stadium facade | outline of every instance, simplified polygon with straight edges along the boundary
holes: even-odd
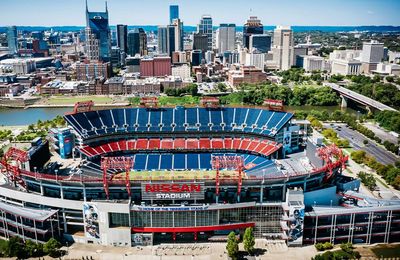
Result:
[[[285,239],[290,247],[322,241],[363,243],[392,242],[398,240],[400,229],[400,204],[391,201],[360,207],[361,200],[348,193],[357,189],[360,181],[340,175],[347,159],[337,148],[320,147],[308,141],[306,156],[297,158],[298,154],[304,154],[305,139],[299,126],[292,123],[292,113],[255,108],[201,107],[160,108],[156,107],[92,110],[90,104],[85,104],[83,110],[77,109],[64,117],[74,138],[58,138],[56,133],[49,136],[49,140],[34,144],[28,153],[12,147],[1,162],[4,179],[0,187],[0,234],[5,237],[16,236],[41,242],[51,237],[60,237],[77,242],[120,246],[143,245],[166,242],[223,241],[231,230],[240,233],[253,226],[256,238]],[[50,153],[47,147],[55,154],[62,149],[64,159],[57,157],[57,163],[34,163]],[[67,128],[60,131],[66,137]]]

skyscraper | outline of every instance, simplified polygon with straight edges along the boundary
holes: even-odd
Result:
[[[177,5],[170,5],[169,9],[170,15],[170,23],[171,25],[174,19],[179,19],[179,6]]]
[[[235,48],[235,44],[236,28],[235,24],[220,24],[220,25],[216,32],[216,47],[218,48],[218,52],[220,53],[224,53],[226,51],[233,51]]]
[[[363,42],[363,46],[361,56],[362,68],[362,72],[366,73],[370,73],[372,70],[376,70],[377,68],[377,64],[381,62],[383,62],[382,61],[384,57],[384,44],[379,42],[375,40],[371,40],[370,42]]]
[[[173,25],[168,25],[167,28],[167,53],[168,53],[171,58],[172,56],[172,54],[175,50],[175,26]]]
[[[274,31],[274,35],[273,58],[274,62],[280,70],[286,70],[290,69],[293,64],[294,58],[294,47],[293,32],[290,27],[278,26]]]
[[[207,35],[208,39],[208,50],[212,50],[213,46],[213,28],[212,17],[209,15],[203,15],[198,26],[197,31],[198,33]]]
[[[168,53],[167,34],[167,27],[165,26],[159,26],[158,29],[158,53],[163,54]]]
[[[208,49],[208,36],[205,34],[198,33],[194,33],[193,36],[193,50],[201,50],[204,56],[205,53]]]
[[[249,49],[249,38],[251,35],[258,34],[263,34],[264,31],[263,26],[263,25],[259,19],[255,16],[251,16],[246,22],[243,28],[243,47]]]
[[[175,51],[182,51],[183,49],[183,24],[181,20],[179,19],[174,19],[172,23],[172,24],[175,28]]]
[[[14,54],[18,52],[18,39],[17,30],[16,26],[10,26],[9,28],[8,26],[7,37],[9,53],[11,54]]]
[[[128,49],[128,54],[131,56],[135,56],[136,54],[140,54],[141,56],[146,55],[147,55],[147,36],[143,28],[135,28],[135,29],[128,32],[128,41],[127,39],[128,45],[127,43]]]
[[[252,52],[256,50],[262,53],[266,53],[271,50],[271,36],[263,34],[254,34],[256,35],[251,35],[249,39],[249,51]]]
[[[107,1],[105,7],[105,12],[89,12],[87,2],[86,0],[86,52],[88,59],[95,60],[109,61],[111,53],[111,37],[109,25],[109,18],[108,14]]]
[[[118,24],[117,27],[117,47],[119,47],[121,52],[127,53],[127,25]]]

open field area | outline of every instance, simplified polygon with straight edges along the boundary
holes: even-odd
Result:
[[[203,171],[200,170],[196,171],[130,171],[130,178],[132,181],[139,180],[183,180],[206,179],[215,179],[216,171]],[[235,171],[220,171],[220,178],[236,178],[237,174]],[[125,179],[125,173],[120,173],[114,176],[114,180]]]
[[[74,104],[77,102],[92,100],[96,105],[96,103],[103,104],[109,104],[113,103],[113,99],[110,97],[100,96],[80,97],[76,97],[55,96],[48,98],[45,102],[50,105],[67,105]]]

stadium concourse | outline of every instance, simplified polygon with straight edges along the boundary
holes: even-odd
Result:
[[[3,220],[0,224],[0,232],[6,237],[17,236],[38,241],[57,236],[75,242],[122,246],[151,245],[165,242],[224,241],[231,230],[240,235],[247,227],[254,227],[255,237],[282,240],[289,246],[297,246],[324,241],[339,243],[344,241],[364,243],[395,241],[400,231],[399,206],[385,201],[382,213],[377,207],[360,208],[351,197],[343,195],[350,190],[357,190],[360,184],[358,180],[341,175],[348,158],[335,146],[325,146],[307,139],[307,126],[292,123],[293,114],[282,111],[281,101],[266,100],[269,105],[259,108],[221,107],[217,98],[202,98],[201,107],[184,107],[166,108],[158,107],[157,98],[142,98],[141,107],[93,110],[93,102],[81,102],[76,105],[73,112],[64,116],[69,127],[61,129],[51,129],[46,140],[35,140],[28,152],[11,147],[1,161],[4,183],[0,185],[0,208]],[[354,233],[354,218],[361,219],[369,225],[360,226]],[[335,230],[334,226],[350,221],[337,232],[326,232],[328,221],[331,230]],[[379,226],[371,212],[379,212],[380,220],[390,224]],[[329,211],[345,214],[328,220]],[[317,208],[328,204],[332,208]]]

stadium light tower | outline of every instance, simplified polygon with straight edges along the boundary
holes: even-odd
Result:
[[[107,199],[109,199],[109,188],[107,174],[107,170],[113,169],[114,170],[125,170],[125,182],[126,188],[129,198],[131,198],[131,193],[130,178],[129,174],[134,165],[134,161],[132,157],[126,157],[120,156],[122,157],[102,157],[101,160],[101,168],[103,171],[103,185],[106,195]]]

